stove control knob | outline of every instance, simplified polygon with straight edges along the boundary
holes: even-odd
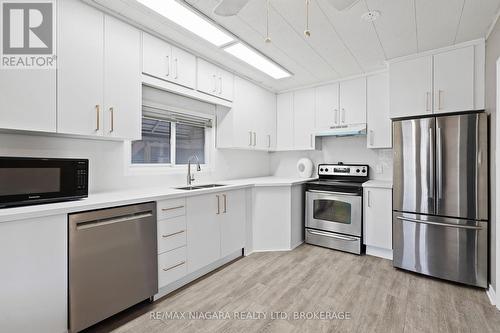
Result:
[[[363,168],[362,173],[366,173],[366,169],[364,169]]]
[[[356,172],[359,173],[360,171],[360,169],[357,169]]]
[[[328,168],[325,168],[325,172],[328,172]]]
[[[320,168],[320,172],[323,172],[325,170],[322,168]]]

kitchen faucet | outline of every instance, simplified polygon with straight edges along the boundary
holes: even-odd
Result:
[[[190,186],[191,186],[193,181],[195,180],[194,176],[191,172],[191,162],[193,158],[196,159],[197,166],[197,170],[198,172],[201,171],[201,167],[200,164],[199,159],[196,154],[195,154],[188,159],[188,164],[187,181],[187,185]]]

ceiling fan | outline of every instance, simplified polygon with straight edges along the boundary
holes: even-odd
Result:
[[[221,0],[219,4],[215,7],[214,12],[216,15],[223,16],[233,16],[238,14],[247,4],[251,0]],[[328,0],[331,5],[335,8],[340,11],[347,9],[353,6],[353,5],[360,0]]]

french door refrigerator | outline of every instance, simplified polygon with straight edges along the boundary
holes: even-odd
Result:
[[[393,222],[393,266],[400,268],[452,281],[487,288],[488,261],[488,147],[487,116],[484,112],[394,121],[393,126],[394,153]]]

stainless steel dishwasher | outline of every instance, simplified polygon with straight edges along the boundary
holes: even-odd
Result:
[[[69,215],[69,326],[70,332],[78,332],[133,305],[149,298],[158,292],[157,249],[156,222],[156,204],[154,202],[72,214]]]

